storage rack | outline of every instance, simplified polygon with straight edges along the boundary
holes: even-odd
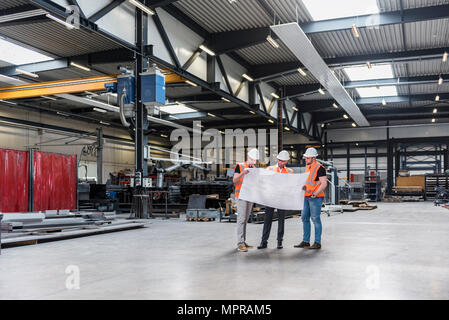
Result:
[[[381,180],[379,175],[366,175],[365,178],[365,192],[369,201],[380,201],[381,199]]]
[[[425,177],[425,200],[429,200],[434,199],[436,195],[436,191],[435,188],[438,187],[444,187],[445,189],[449,189],[449,175],[443,174],[426,174]]]

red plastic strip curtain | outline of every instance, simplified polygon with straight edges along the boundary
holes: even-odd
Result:
[[[28,151],[21,151],[5,149],[0,149],[0,212],[6,213],[19,212],[26,212],[28,211],[29,163]]]
[[[58,154],[38,152],[36,150],[33,155],[33,181],[34,191],[33,195],[34,211],[72,209],[76,209],[77,177],[77,165],[76,156],[69,156]]]

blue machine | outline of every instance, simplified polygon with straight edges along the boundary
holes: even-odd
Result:
[[[142,86],[142,93],[141,95],[143,103],[148,106],[158,106],[165,105],[166,97],[165,77],[164,76],[157,67],[153,66],[146,72],[141,74]]]
[[[124,99],[124,104],[126,105],[133,104],[135,101],[135,77],[131,75],[122,75],[118,77],[117,78],[117,89],[118,99],[120,99],[120,95],[124,93],[125,91],[126,95]]]

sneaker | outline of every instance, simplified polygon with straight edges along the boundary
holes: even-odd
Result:
[[[253,248],[253,246],[248,244],[245,242],[244,245],[248,248]]]
[[[303,241],[299,244],[298,245],[294,245],[295,248],[310,248],[310,243]]]
[[[282,241],[279,241],[277,247],[277,249],[283,249]]]
[[[321,244],[320,243],[316,243],[316,242],[308,249],[321,249]]]
[[[246,246],[244,245],[239,245],[237,248],[238,251],[241,252],[247,252],[248,250]]]
[[[267,243],[262,243],[256,248],[259,249],[266,249],[267,247]]]

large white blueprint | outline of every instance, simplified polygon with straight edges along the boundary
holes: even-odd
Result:
[[[302,189],[307,179],[308,173],[298,174],[283,174],[265,169],[249,169],[250,173],[244,176],[242,187],[240,191],[239,198],[240,199],[267,206],[279,209],[290,210],[302,210],[304,203],[304,190]]]

